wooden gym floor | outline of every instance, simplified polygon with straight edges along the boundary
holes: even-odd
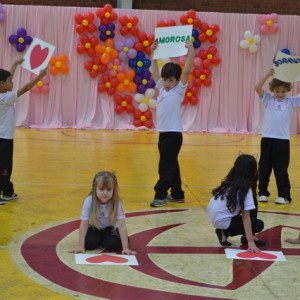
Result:
[[[186,197],[186,204],[170,204],[162,208],[150,208],[149,204],[153,197],[153,186],[157,179],[158,153],[156,132],[142,131],[96,131],[66,129],[50,130],[16,129],[13,180],[20,199],[8,202],[0,207],[1,228],[0,239],[0,299],[121,299],[125,300],[146,299],[278,299],[300,299],[299,273],[300,245],[289,245],[283,241],[288,237],[296,237],[300,228],[300,136],[294,134],[291,139],[291,160],[289,172],[291,182],[293,202],[289,205],[276,205],[273,201],[277,197],[273,174],[270,182],[272,195],[270,201],[259,205],[259,217],[265,221],[265,229],[259,236],[268,242],[264,250],[282,251],[288,261],[281,262],[230,260],[225,257],[224,250],[219,244],[206,215],[206,206],[211,196],[211,191],[226,174],[240,151],[251,154],[259,153],[260,135],[230,134],[185,133],[180,158],[181,171]],[[132,249],[136,250],[139,266],[88,266],[76,265],[74,255],[67,252],[77,246],[79,218],[83,200],[89,192],[94,174],[101,170],[116,171],[125,208]],[[239,247],[238,237],[232,241]]]

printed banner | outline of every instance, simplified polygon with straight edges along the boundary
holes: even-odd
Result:
[[[286,54],[282,52],[278,52],[273,62],[273,66],[275,71],[275,73],[274,77],[280,80],[285,82],[289,82],[300,81],[300,57],[297,57]]]
[[[184,44],[191,39],[192,35],[192,31],[193,25],[185,25],[183,26],[177,26],[161,27],[155,28],[155,39],[158,43],[158,47],[155,51],[153,57],[154,59],[165,58],[177,57],[182,56],[187,54],[187,49]]]

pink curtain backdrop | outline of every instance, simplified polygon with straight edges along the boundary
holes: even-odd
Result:
[[[8,41],[8,37],[16,32],[19,27],[24,27],[29,35],[36,37],[56,46],[55,55],[68,54],[70,71],[66,76],[59,74],[55,76],[50,75],[50,91],[49,95],[38,94],[29,92],[22,96],[17,105],[17,126],[36,128],[65,128],[108,129],[141,129],[133,126],[133,116],[125,113],[119,115],[114,112],[114,102],[112,97],[97,91],[97,85],[99,78],[93,80],[84,68],[84,62],[90,60],[87,56],[79,55],[76,50],[79,38],[79,34],[75,30],[74,16],[76,13],[95,12],[97,8],[27,6],[5,5],[6,14],[5,21],[0,23],[1,49],[0,55],[2,68],[9,69],[13,61],[25,53],[18,53]],[[246,30],[259,34],[258,14],[230,14],[197,12],[197,17],[210,25],[217,23],[220,27],[217,44],[218,56],[222,59],[221,64],[212,68],[212,86],[201,88],[199,94],[200,102],[195,106],[190,104],[182,107],[182,118],[185,132],[195,132],[259,133],[264,109],[260,103],[254,89],[256,83],[272,65],[272,61],[277,52],[287,47],[293,56],[300,56],[300,38],[299,34],[300,20],[299,16],[279,16],[279,31],[275,34],[261,35],[261,40],[256,55],[240,49],[239,44]],[[139,20],[138,29],[152,35],[158,20],[175,20],[177,25],[181,25],[179,19],[184,12],[115,9],[119,17],[123,15],[128,16],[137,16]],[[19,68],[14,77],[15,89],[22,86],[30,80],[30,74],[27,70]],[[299,133],[299,112],[295,111],[292,124],[292,133]],[[291,95],[297,95],[300,91],[299,82],[293,84]],[[115,39],[123,38],[119,33],[120,23],[116,21]],[[200,49],[206,49],[213,44],[203,43]],[[99,18],[95,18],[95,25],[100,26]],[[155,110],[151,112],[155,121]]]

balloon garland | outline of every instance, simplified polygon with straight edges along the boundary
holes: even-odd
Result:
[[[16,34],[13,34],[9,36],[9,42],[13,45],[15,45],[16,50],[19,52],[23,52],[26,48],[26,46],[30,45],[33,39],[31,36],[27,35],[27,32],[25,28],[21,27],[19,29],[18,27]]]
[[[154,35],[143,31],[139,29],[139,19],[135,16],[118,16],[110,4],[106,4],[101,8],[97,9],[92,17],[92,13],[78,14],[74,15],[75,29],[79,36],[77,47],[78,54],[91,58],[84,63],[84,67],[91,78],[98,79],[97,89],[99,93],[105,93],[113,98],[115,105],[115,113],[119,115],[123,113],[132,114],[134,126],[139,127],[153,128],[152,110],[156,109],[155,84],[150,71],[151,62],[150,58],[151,52],[151,46],[154,40]],[[187,91],[182,105],[195,105],[200,102],[198,96],[201,86],[206,87],[210,86],[212,82],[211,75],[211,68],[220,64],[221,60],[217,54],[217,48],[213,46],[202,49],[202,44],[217,43],[217,35],[220,29],[217,24],[209,25],[201,21],[194,10],[188,10],[179,17],[180,25],[193,25],[191,38],[195,49],[199,49],[193,63],[193,69],[189,77]],[[176,26],[176,20],[157,20],[157,27]],[[183,57],[176,60],[183,66],[187,57]],[[169,60],[158,60],[159,69]],[[120,33],[121,37],[115,40],[116,30]],[[95,15],[100,20],[100,25],[96,25]],[[98,36],[95,36],[95,27],[98,28]],[[137,106],[133,105],[133,99]]]

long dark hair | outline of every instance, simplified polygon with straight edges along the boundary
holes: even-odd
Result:
[[[216,200],[219,196],[223,201],[226,196],[227,202],[227,206],[230,212],[236,211],[237,203],[240,206],[242,211],[244,210],[244,201],[247,194],[250,188],[252,189],[255,204],[257,205],[256,193],[257,179],[258,181],[257,163],[255,157],[247,154],[243,154],[238,156],[233,166],[225,178],[222,180],[221,185],[212,190],[212,194]]]

